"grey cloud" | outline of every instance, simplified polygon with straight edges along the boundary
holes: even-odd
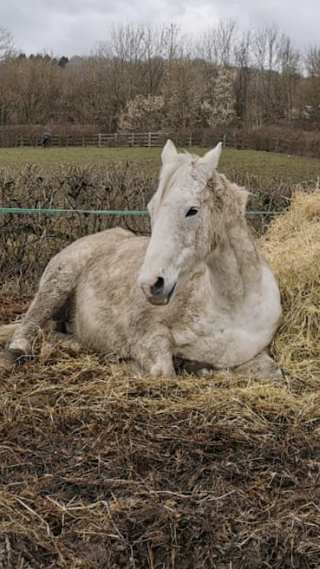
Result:
[[[129,22],[159,24],[167,22],[173,22],[180,25],[182,32],[197,34],[214,24],[220,19],[231,18],[237,20],[239,27],[258,26],[275,22],[280,30],[288,34],[300,48],[312,43],[320,43],[319,25],[320,17],[320,3],[316,0],[307,0],[303,3],[292,0],[271,0],[261,3],[254,0],[241,0],[230,2],[223,0],[210,1],[162,0],[152,3],[147,0],[61,0],[11,0],[0,4],[0,24],[11,31],[19,48],[26,53],[48,51],[58,55],[87,54],[99,40],[105,39],[112,25]]]

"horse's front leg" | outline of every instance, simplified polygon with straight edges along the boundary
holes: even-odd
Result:
[[[54,262],[46,271],[40,283],[39,290],[31,304],[21,323],[16,328],[5,350],[0,355],[0,367],[7,371],[13,368],[16,362],[24,356],[31,352],[33,342],[38,333],[44,326],[67,302],[69,297],[74,289],[75,284],[74,276],[71,271]]]
[[[169,333],[164,335],[163,331],[161,334],[148,335],[142,338],[133,350],[133,357],[140,365],[143,373],[148,376],[155,377],[175,377],[176,375],[173,363],[173,358]]]

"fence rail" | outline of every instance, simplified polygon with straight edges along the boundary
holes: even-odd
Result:
[[[65,209],[50,209],[32,208],[28,209],[18,208],[0,208],[0,214],[81,214],[104,215],[129,215],[148,216],[149,212],[145,210],[87,210]],[[268,211],[247,211],[245,215],[262,215],[264,216],[281,215],[285,212],[281,211]]]
[[[199,146],[205,147],[214,145],[221,140],[224,146],[234,146],[234,141],[231,140],[227,141],[226,135],[219,138],[217,135],[205,133],[182,133],[174,135],[168,135],[161,132],[113,133],[99,133],[52,133],[50,142],[50,146],[55,147],[106,147],[138,147],[151,148],[162,147],[165,143],[168,137],[173,138],[178,145],[186,147]],[[42,134],[39,132],[19,133],[10,130],[0,130],[0,147],[34,147],[42,145]]]
[[[300,137],[289,139],[280,135],[275,136],[253,130],[249,132],[230,131],[226,134],[221,131],[214,131],[210,129],[201,129],[190,132],[181,131],[161,132],[116,132],[112,133],[98,132],[89,129],[84,126],[74,130],[56,126],[52,127],[50,147],[82,147],[109,148],[113,147],[142,148],[153,148],[162,147],[168,138],[172,139],[178,147],[186,148],[195,147],[211,148],[221,141],[224,147],[245,150],[256,150],[314,157],[319,157],[319,140],[313,136],[302,145]],[[20,126],[0,126],[0,147],[40,147],[43,143],[43,129],[39,125],[31,126],[28,130],[24,125]]]

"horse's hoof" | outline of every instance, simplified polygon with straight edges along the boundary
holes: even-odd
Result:
[[[272,371],[270,375],[270,380],[282,380],[284,377],[283,373],[279,366],[275,366],[275,367]]]
[[[1,352],[0,355],[0,376],[8,374],[12,371],[15,366],[15,361],[10,353],[6,352]]]
[[[13,370],[21,356],[25,356],[24,355],[21,351],[13,350],[5,350],[2,352],[0,352],[0,372],[2,375],[5,374],[9,374]]]

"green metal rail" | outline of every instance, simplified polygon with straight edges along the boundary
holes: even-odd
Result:
[[[14,208],[0,208],[0,214],[7,214],[5,213],[14,214],[81,214],[104,215],[130,215],[145,216],[149,215],[148,211],[130,210],[85,210],[63,209],[46,209],[36,208],[32,209]],[[245,213],[248,215],[281,215],[284,213],[281,211],[249,211]]]

